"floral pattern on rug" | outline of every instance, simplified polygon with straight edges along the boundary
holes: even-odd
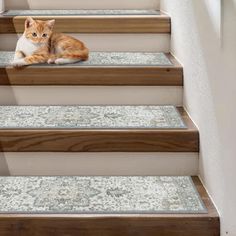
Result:
[[[65,15],[63,16],[70,15],[76,16],[83,15],[160,15],[160,11],[154,10],[127,10],[123,10],[110,9],[106,10],[9,10],[3,13],[3,16],[48,16],[46,15],[53,16],[58,16]]]
[[[106,128],[147,128],[145,129],[154,128],[172,129],[170,128],[182,129],[186,127],[180,115],[174,106],[0,106],[0,128],[79,128],[93,129]]]
[[[116,176],[110,177],[97,177],[60,176],[56,177],[0,177],[0,213],[87,213],[91,214],[102,213],[168,213],[206,213],[206,209],[196,190],[190,177],[185,176],[181,177],[148,177],[120,177]]]
[[[134,52],[90,52],[89,60],[72,64],[60,65],[59,67],[65,67],[88,66],[123,66],[127,67],[134,66],[172,66],[172,63],[167,57],[164,53],[156,53]],[[10,66],[11,62],[12,62],[14,57],[14,52],[2,51],[0,53],[0,67]],[[41,64],[36,66],[57,67],[58,65],[49,64],[51,65],[45,64]]]

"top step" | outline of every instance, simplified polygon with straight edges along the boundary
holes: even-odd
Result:
[[[171,29],[170,22],[170,17],[161,13],[160,11],[154,10],[121,10],[114,9],[110,10],[10,10],[3,13],[0,17],[0,33],[22,33],[24,30],[24,22],[27,16],[32,16],[37,19],[45,20],[52,19],[56,19],[55,31],[66,33],[170,33]]]
[[[55,5],[55,1],[41,0],[30,0],[24,1],[26,0],[5,0],[6,9],[55,9],[55,7],[58,9],[159,9],[160,1],[158,0],[119,0],[120,1],[114,0],[85,0],[87,1],[81,0],[82,1],[74,0],[57,0]]]

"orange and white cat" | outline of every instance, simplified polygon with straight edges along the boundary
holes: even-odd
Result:
[[[14,59],[12,65],[16,67],[20,67],[33,64],[47,63],[52,64],[62,64],[75,63],[75,62],[87,60],[89,55],[89,51],[83,43],[77,39],[70,36],[58,33],[54,33],[53,28],[56,20],[50,20],[46,21],[36,20],[28,16],[25,22],[25,30],[23,35],[19,39],[17,43]]]

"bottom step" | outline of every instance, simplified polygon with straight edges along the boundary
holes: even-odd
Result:
[[[189,235],[194,236],[214,236],[219,235],[219,219],[217,213],[206,192],[197,177],[192,178],[185,176],[170,177],[164,176],[153,176],[139,177],[135,176],[89,177],[80,177],[76,176],[72,177],[61,176],[55,177],[0,177],[0,235],[6,236],[11,235],[37,236],[40,235],[101,235],[106,236],[115,235],[119,236],[134,235],[157,236],[155,235],[170,236],[185,236]]]

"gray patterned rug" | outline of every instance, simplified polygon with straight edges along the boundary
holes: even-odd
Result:
[[[170,66],[174,65],[172,63],[167,57],[164,53],[156,53],[134,52],[90,52],[90,56],[88,61],[75,63],[74,64],[64,65],[60,65],[60,67],[83,66]],[[10,52],[2,51],[0,53],[0,67],[10,66],[14,56],[14,52]],[[46,64],[42,66],[58,66],[56,65],[46,65]]]
[[[116,214],[135,213],[192,213],[207,213],[206,209],[198,194],[190,177],[97,177],[61,177],[0,177],[0,213],[48,213],[57,214],[64,213],[77,214],[81,213],[90,214],[102,213],[107,214],[112,213]]]
[[[0,106],[0,128],[60,128],[85,128],[89,129],[104,128],[163,128],[169,129],[174,128],[181,129],[186,127],[180,115],[174,106]]]
[[[80,15],[160,15],[160,11],[154,10],[119,10],[111,9],[109,10],[9,10],[7,11],[2,15],[7,16],[45,16],[50,15],[48,16],[73,15],[73,16]]]

